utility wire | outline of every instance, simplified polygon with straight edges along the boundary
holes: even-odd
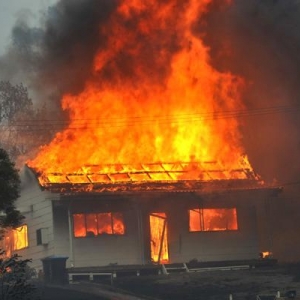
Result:
[[[25,120],[11,124],[15,128],[21,127],[17,131],[34,131],[45,130],[45,128],[51,129],[55,129],[54,127],[60,126],[65,126],[72,122],[72,127],[68,127],[75,130],[80,129],[93,129],[93,128],[106,126],[113,127],[133,126],[139,124],[151,124],[155,123],[164,124],[173,124],[185,122],[189,123],[193,122],[212,121],[217,120],[255,116],[260,116],[281,113],[295,113],[300,111],[300,106],[276,106],[270,107],[246,110],[237,110],[217,112],[197,113],[173,115],[165,115],[146,117],[148,116],[140,116],[119,117],[100,119],[74,119],[70,121],[60,121],[48,119],[46,120]],[[0,125],[0,130],[8,130],[9,125]],[[38,128],[25,128],[31,126],[38,126]]]

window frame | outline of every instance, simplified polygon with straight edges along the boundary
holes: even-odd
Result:
[[[95,238],[105,236],[122,236],[126,235],[127,228],[125,224],[124,212],[108,211],[110,212],[82,212],[78,213],[73,212],[72,215],[72,226],[73,238],[88,238],[90,237]],[[110,229],[112,233],[102,232],[104,233],[99,233],[100,229],[99,224],[99,216],[102,214],[109,214],[110,220]],[[85,235],[80,236],[76,236],[75,233],[75,226],[74,217],[75,215],[79,215],[83,216],[84,220],[83,221],[84,225]],[[90,215],[95,215],[95,218],[96,222],[95,227],[97,230],[97,234],[88,234],[88,230],[87,223],[87,216]],[[117,233],[115,229],[116,228],[116,224],[114,220],[116,220],[115,215],[120,215],[124,229],[123,233]]]
[[[7,229],[4,235],[1,243],[4,251],[5,251],[5,256],[9,257],[10,256],[14,253],[18,251],[21,251],[25,249],[29,248],[29,239],[28,226],[27,224],[23,224],[23,225],[16,227],[18,228],[13,228]],[[26,229],[25,233],[22,234],[25,236],[25,246],[23,247],[18,248],[16,245],[17,245],[17,239],[15,239],[15,232],[18,232],[18,229],[25,227]]]
[[[22,228],[21,230],[22,232],[23,227],[27,228],[26,229],[26,231],[22,234],[27,237],[26,238],[25,240],[26,240],[25,244],[27,244],[23,247],[21,248],[13,247],[16,245],[15,236],[14,234],[13,239],[13,244],[12,251],[17,251],[25,249],[29,247],[28,229],[28,225],[26,224],[24,224],[16,228],[12,229],[12,231],[13,233],[18,231],[19,228]]]
[[[210,232],[234,232],[239,231],[240,227],[239,226],[238,210],[237,207],[196,207],[198,208],[193,207],[188,210],[188,231],[189,233]],[[208,230],[205,229],[205,224],[204,211],[206,210],[235,210],[236,229],[227,229],[229,228],[224,229]],[[196,211],[194,210],[199,210],[199,226],[200,230],[191,230],[191,226],[190,224],[191,220],[190,211]]]

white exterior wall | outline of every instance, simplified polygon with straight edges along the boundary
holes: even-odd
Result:
[[[178,227],[179,224],[172,226],[169,230],[174,239],[170,238],[170,258],[172,262],[187,262],[195,259],[199,261],[214,261],[252,259],[257,259],[259,255],[258,238],[257,234],[255,210],[254,207],[237,207],[238,221],[238,230],[228,231],[189,232],[186,224],[179,228]],[[173,230],[177,232],[172,234]],[[188,222],[188,221],[185,217],[185,221]]]
[[[205,261],[216,261],[254,259],[258,259],[260,250],[259,245],[256,210],[258,204],[268,195],[266,193],[248,190],[241,190],[228,193],[202,195],[186,194],[170,194],[164,202],[157,200],[158,208],[152,207],[152,211],[166,212],[168,222],[167,226],[168,232],[169,258],[171,263],[182,262],[188,262],[192,260]],[[189,232],[189,209],[193,208],[236,208],[237,212],[238,230],[226,231],[209,231]]]
[[[28,225],[28,247],[20,250],[15,251],[12,253],[17,253],[25,259],[32,259],[31,267],[33,267],[38,270],[42,269],[42,263],[41,259],[54,254],[53,216],[52,213],[52,201],[56,196],[46,191],[42,191],[33,173],[26,167],[24,167],[20,174],[21,180],[21,197],[16,201],[16,206],[26,218],[22,223]],[[45,245],[37,245],[37,240],[36,231],[42,228],[48,228],[48,243]]]
[[[68,215],[67,210],[59,209],[60,208],[54,210],[54,220],[55,250],[55,255],[70,257],[67,261],[67,267],[71,267],[106,266],[110,264],[117,264],[121,265],[138,264],[142,264],[142,256],[138,239],[138,227],[136,223],[136,218],[132,215],[134,212],[130,211],[130,215],[126,212],[124,213],[126,230],[125,235],[102,235],[93,237],[75,238],[72,232],[70,237],[69,230]],[[70,244],[70,238],[72,239]]]
[[[74,267],[91,266],[106,266],[110,264],[128,265],[133,264],[141,264],[141,260],[138,260],[139,256],[136,236],[125,235],[123,236],[99,236],[95,238],[76,238],[74,241]]]
[[[68,214],[66,209],[56,208],[57,202],[54,202],[53,213],[53,230],[55,239],[54,240],[54,249],[55,255],[63,257],[68,257],[67,262],[67,267],[71,267],[71,261],[70,263],[71,257],[70,244],[69,229],[68,218]]]
[[[234,200],[226,199],[222,201],[215,199],[211,205],[207,203],[207,207],[216,207],[225,208],[229,201],[231,202],[231,207],[237,207],[238,225],[238,230],[234,231],[198,232],[189,232],[188,204],[190,199],[188,197],[181,201],[172,202],[164,201],[163,207],[156,208],[150,205],[149,211],[165,211],[167,214],[168,224],[167,222],[169,251],[170,262],[186,262],[196,259],[199,261],[215,261],[249,259],[257,259],[259,255],[259,251],[257,229],[256,210],[255,206],[246,203],[238,206],[239,198]],[[124,213],[126,230],[125,235],[104,235],[93,237],[75,238],[72,231],[71,237],[69,231],[68,216],[67,208],[59,208],[59,203],[57,208],[54,212],[55,255],[70,257],[67,261],[67,266],[81,267],[96,266],[106,266],[110,264],[126,265],[133,264],[142,264],[146,262],[150,262],[150,238],[148,230],[149,222],[149,214],[144,214],[144,227],[142,235],[138,225],[136,210],[132,209],[128,210]],[[71,238],[71,247],[69,242]]]

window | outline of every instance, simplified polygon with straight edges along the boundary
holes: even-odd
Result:
[[[80,214],[73,214],[73,220],[74,236],[77,237],[95,236],[102,235],[122,235],[125,233],[125,229],[123,217],[122,213],[114,213],[108,212],[110,213],[102,213]]]
[[[5,251],[7,256],[11,256],[12,252],[13,251],[22,249],[28,247],[28,230],[27,225],[23,225],[14,229],[11,229],[7,231],[4,237],[4,245]]]
[[[48,242],[48,228],[41,228],[37,230],[36,231],[36,237],[37,245],[44,245],[48,244],[49,240]]]
[[[13,235],[13,250],[19,250],[27,247],[28,245],[28,234],[27,225],[23,225],[23,226],[17,228],[13,230],[12,229]]]
[[[217,208],[212,209],[210,208],[203,209],[193,209],[189,210],[189,232],[206,231],[217,231],[236,230],[238,229],[237,216],[236,208],[227,208],[223,209]]]

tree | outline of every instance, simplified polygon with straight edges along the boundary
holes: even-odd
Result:
[[[3,229],[9,227],[16,227],[20,225],[24,217],[21,214],[15,207],[15,202],[19,196],[20,188],[20,180],[18,172],[14,164],[10,159],[7,153],[4,149],[0,148],[0,228]]]
[[[0,148],[0,223],[1,237],[3,236],[5,229],[10,229],[19,226],[24,218],[15,206],[15,202],[19,196],[20,190],[20,180],[18,172],[14,164],[10,159],[7,153],[4,149]],[[7,257],[4,251],[0,249],[0,299],[7,300],[19,300],[32,299],[32,294],[34,290],[34,286],[28,282],[30,269],[28,264],[31,260],[26,259],[22,260],[16,253],[10,257]]]
[[[27,88],[22,85],[24,84],[14,85],[7,81],[0,81],[0,130],[1,136],[0,147],[5,149],[14,160],[23,152],[23,146],[21,141],[19,137],[22,137],[19,134],[20,129],[23,130],[23,126],[14,126],[19,123],[19,119],[28,118],[33,115],[33,106],[32,101],[29,97]]]
[[[6,150],[11,158],[15,161],[18,166],[22,165],[29,157],[34,156],[41,145],[49,143],[52,139],[55,133],[63,127],[64,123],[62,122],[58,122],[57,119],[62,117],[59,112],[50,111],[47,106],[43,101],[36,101],[35,107],[29,95],[28,90],[22,83],[14,85],[7,81],[0,81],[0,134],[1,138],[0,143],[0,147]]]

